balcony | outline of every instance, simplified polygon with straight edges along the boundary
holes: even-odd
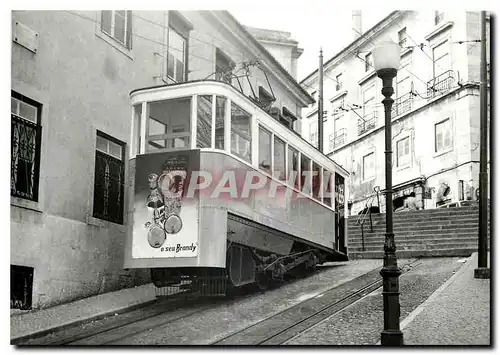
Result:
[[[431,99],[450,90],[452,88],[454,80],[454,74],[452,70],[448,70],[439,75],[433,79],[429,80],[427,83],[427,95],[429,99]]]
[[[413,97],[412,93],[408,93],[406,94],[396,98],[393,105],[392,110],[391,116],[394,118],[395,117],[403,114],[411,110],[412,108]]]
[[[344,128],[335,132],[335,136],[330,138],[329,146],[329,150],[331,151],[335,149],[337,147],[342,145],[346,143],[347,139],[347,132],[345,128]]]
[[[360,119],[358,119],[358,127],[357,125],[358,136],[359,136],[375,128],[376,126],[377,121],[378,117],[378,111],[374,111],[369,113],[364,116],[364,120]]]

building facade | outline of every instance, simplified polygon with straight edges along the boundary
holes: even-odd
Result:
[[[394,11],[366,32],[355,29],[361,22],[358,11],[353,18],[353,31],[359,32],[352,43],[333,57],[325,61],[323,69],[324,135],[324,152],[351,173],[349,202],[351,215],[357,214],[369,204],[379,205],[381,211],[385,212],[385,200],[382,193],[385,186],[385,139],[382,82],[375,73],[371,51],[378,42],[391,40],[401,45],[401,61],[397,76],[393,83],[394,89],[392,113],[392,131],[394,210],[403,207],[404,199],[414,192],[418,207],[428,209],[459,200],[476,200],[479,194],[479,142],[480,112],[479,108],[480,60],[480,12]],[[303,110],[303,134],[314,146],[318,144],[318,120],[317,103]],[[316,99],[318,91],[318,70],[300,82]],[[489,17],[487,27],[487,61],[489,64]]]
[[[301,109],[313,102],[311,97],[267,50],[227,11],[115,11],[13,11],[12,16],[11,106],[11,308],[41,308],[100,293],[149,282],[147,270],[123,271],[123,257],[127,218],[128,163],[131,126],[129,93],[136,88],[199,80],[222,80],[228,82],[256,101],[273,108],[276,119],[289,128],[301,131]],[[173,133],[182,127],[155,127],[150,129],[160,129]]]

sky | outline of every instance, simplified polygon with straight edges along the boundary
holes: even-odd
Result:
[[[299,41],[299,48],[305,49],[298,61],[298,80],[299,82],[319,67],[319,49],[323,48],[323,61],[325,62],[353,41],[354,35],[352,28],[352,10],[343,8],[339,10],[335,2],[324,3],[321,7],[312,7],[304,3],[295,3],[291,2],[290,9],[270,8],[265,11],[258,7],[243,6],[228,9],[242,24],[246,26],[290,32],[293,39]],[[366,31],[390,13],[392,9],[382,7],[381,9],[371,8],[362,9],[362,31]]]

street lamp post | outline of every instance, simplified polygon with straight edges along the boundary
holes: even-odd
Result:
[[[382,80],[383,85],[382,90],[384,97],[383,101],[385,112],[385,168],[386,190],[386,228],[384,248],[384,258],[383,267],[380,273],[383,278],[383,298],[384,320],[384,328],[381,334],[381,345],[390,346],[394,346],[403,345],[403,334],[400,327],[399,278],[401,272],[397,264],[396,249],[393,230],[392,183],[392,143],[391,110],[394,100],[390,97],[394,94],[393,84],[393,80],[396,76],[400,60],[400,49],[399,45],[393,42],[382,42],[372,50],[374,65],[377,74]]]

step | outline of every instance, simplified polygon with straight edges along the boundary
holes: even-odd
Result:
[[[407,217],[394,216],[393,223],[415,223],[423,221],[437,222],[442,221],[452,221],[461,220],[479,223],[479,215],[463,214],[465,215],[447,216],[437,216],[433,215],[427,216],[421,216],[417,218]],[[385,223],[386,219],[384,215],[384,218],[372,218],[372,223]],[[361,220],[359,223],[355,220],[348,220],[348,225],[361,225]],[[370,219],[368,218],[363,221],[365,225],[370,223]],[[488,222],[491,223],[490,218],[488,218]]]
[[[396,250],[399,251],[424,250],[447,249],[461,249],[478,248],[477,242],[475,243],[457,243],[435,244],[408,245],[402,246],[396,243]],[[366,251],[364,252],[375,251],[383,251],[383,244],[378,246],[374,245],[370,246],[365,246],[364,251],[362,247],[348,247],[348,253],[355,252],[359,252]]]
[[[479,229],[456,229],[424,230],[418,230],[418,229],[403,231],[395,229],[393,232],[395,236],[400,238],[407,237],[421,237],[440,236],[464,236],[479,237]],[[361,233],[348,233],[348,240],[352,240],[361,239],[367,240],[379,237],[381,238],[385,237],[386,231],[384,230],[381,230],[372,232],[366,232],[362,235]],[[487,234],[491,236],[491,230],[488,230]]]
[[[404,259],[418,257],[466,257],[477,251],[477,247],[473,248],[462,248],[444,249],[422,250],[416,250],[396,251],[396,255],[398,259]],[[358,259],[383,259],[384,255],[384,251],[372,251],[368,252],[349,252],[348,255],[351,260]]]
[[[461,237],[455,238],[451,237],[447,238],[399,238],[395,238],[396,245],[414,245],[434,243],[467,243],[472,242],[477,243],[479,238],[475,237]],[[369,245],[380,245],[385,242],[385,238],[379,238],[375,239],[365,239],[364,243],[361,239],[355,241],[351,240],[348,241],[348,246],[351,247],[360,246],[364,244],[366,246]],[[492,240],[489,237],[488,240]]]
[[[393,226],[393,231],[400,231],[404,232],[409,231],[419,231],[423,232],[430,231],[447,231],[451,230],[470,231],[479,231],[479,226],[458,224],[454,226],[443,225],[435,226],[424,225],[422,226],[403,227]],[[373,226],[373,232],[370,226],[366,226],[363,230],[363,234],[371,233],[385,232],[386,228],[384,224],[384,226]],[[357,234],[361,235],[361,228],[349,230],[349,235]]]

